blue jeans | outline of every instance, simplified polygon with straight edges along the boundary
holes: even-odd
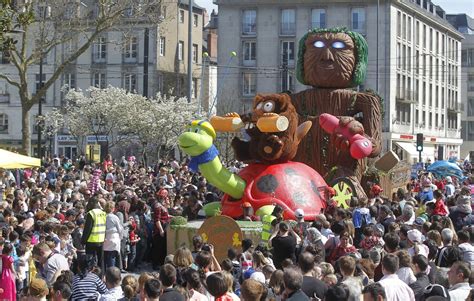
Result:
[[[117,264],[120,258],[119,255],[120,254],[116,251],[104,251],[105,263],[105,268],[108,269],[106,268],[117,266]]]

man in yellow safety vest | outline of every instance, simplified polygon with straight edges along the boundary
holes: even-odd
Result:
[[[283,210],[280,206],[276,205],[271,215],[264,215],[262,218],[262,229],[261,240],[267,247],[269,239],[273,233],[275,228],[274,228],[276,224],[278,224],[282,219]]]
[[[85,246],[86,254],[95,256],[99,267],[102,267],[103,259],[103,244],[105,239],[106,221],[106,213],[102,210],[97,197],[93,197],[95,198],[91,198],[87,204],[87,213],[82,238],[82,242]]]

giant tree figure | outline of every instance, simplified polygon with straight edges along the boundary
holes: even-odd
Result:
[[[301,83],[313,87],[292,95],[292,101],[299,115],[300,123],[307,121],[312,121],[312,127],[307,135],[302,140],[295,160],[303,162],[312,167],[323,175],[327,173],[326,180],[330,183],[332,178],[347,177],[354,185],[358,196],[365,196],[360,181],[366,166],[366,159],[356,160],[349,155],[349,140],[339,133],[326,134],[319,124],[318,117],[325,112],[340,117],[340,126],[349,128],[351,133],[365,135],[372,143],[373,149],[369,157],[378,156],[381,150],[381,116],[382,112],[380,98],[373,93],[356,91],[352,89],[363,83],[366,74],[367,64],[367,42],[360,34],[342,28],[316,29],[309,32],[300,40],[297,69],[297,78]]]

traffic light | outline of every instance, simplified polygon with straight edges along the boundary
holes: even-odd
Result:
[[[419,152],[423,151],[423,144],[424,138],[422,133],[418,133],[417,135],[416,146],[417,151],[419,151]]]

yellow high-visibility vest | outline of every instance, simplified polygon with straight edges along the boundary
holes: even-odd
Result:
[[[262,219],[262,232],[261,236],[262,240],[265,244],[267,244],[269,239],[271,236],[273,231],[272,230],[272,221],[276,219],[276,217],[272,215],[264,215]]]
[[[99,209],[93,209],[89,211],[89,213],[93,220],[93,226],[90,234],[88,238],[87,242],[94,243],[103,243],[105,239],[106,223],[106,214],[103,210]]]

